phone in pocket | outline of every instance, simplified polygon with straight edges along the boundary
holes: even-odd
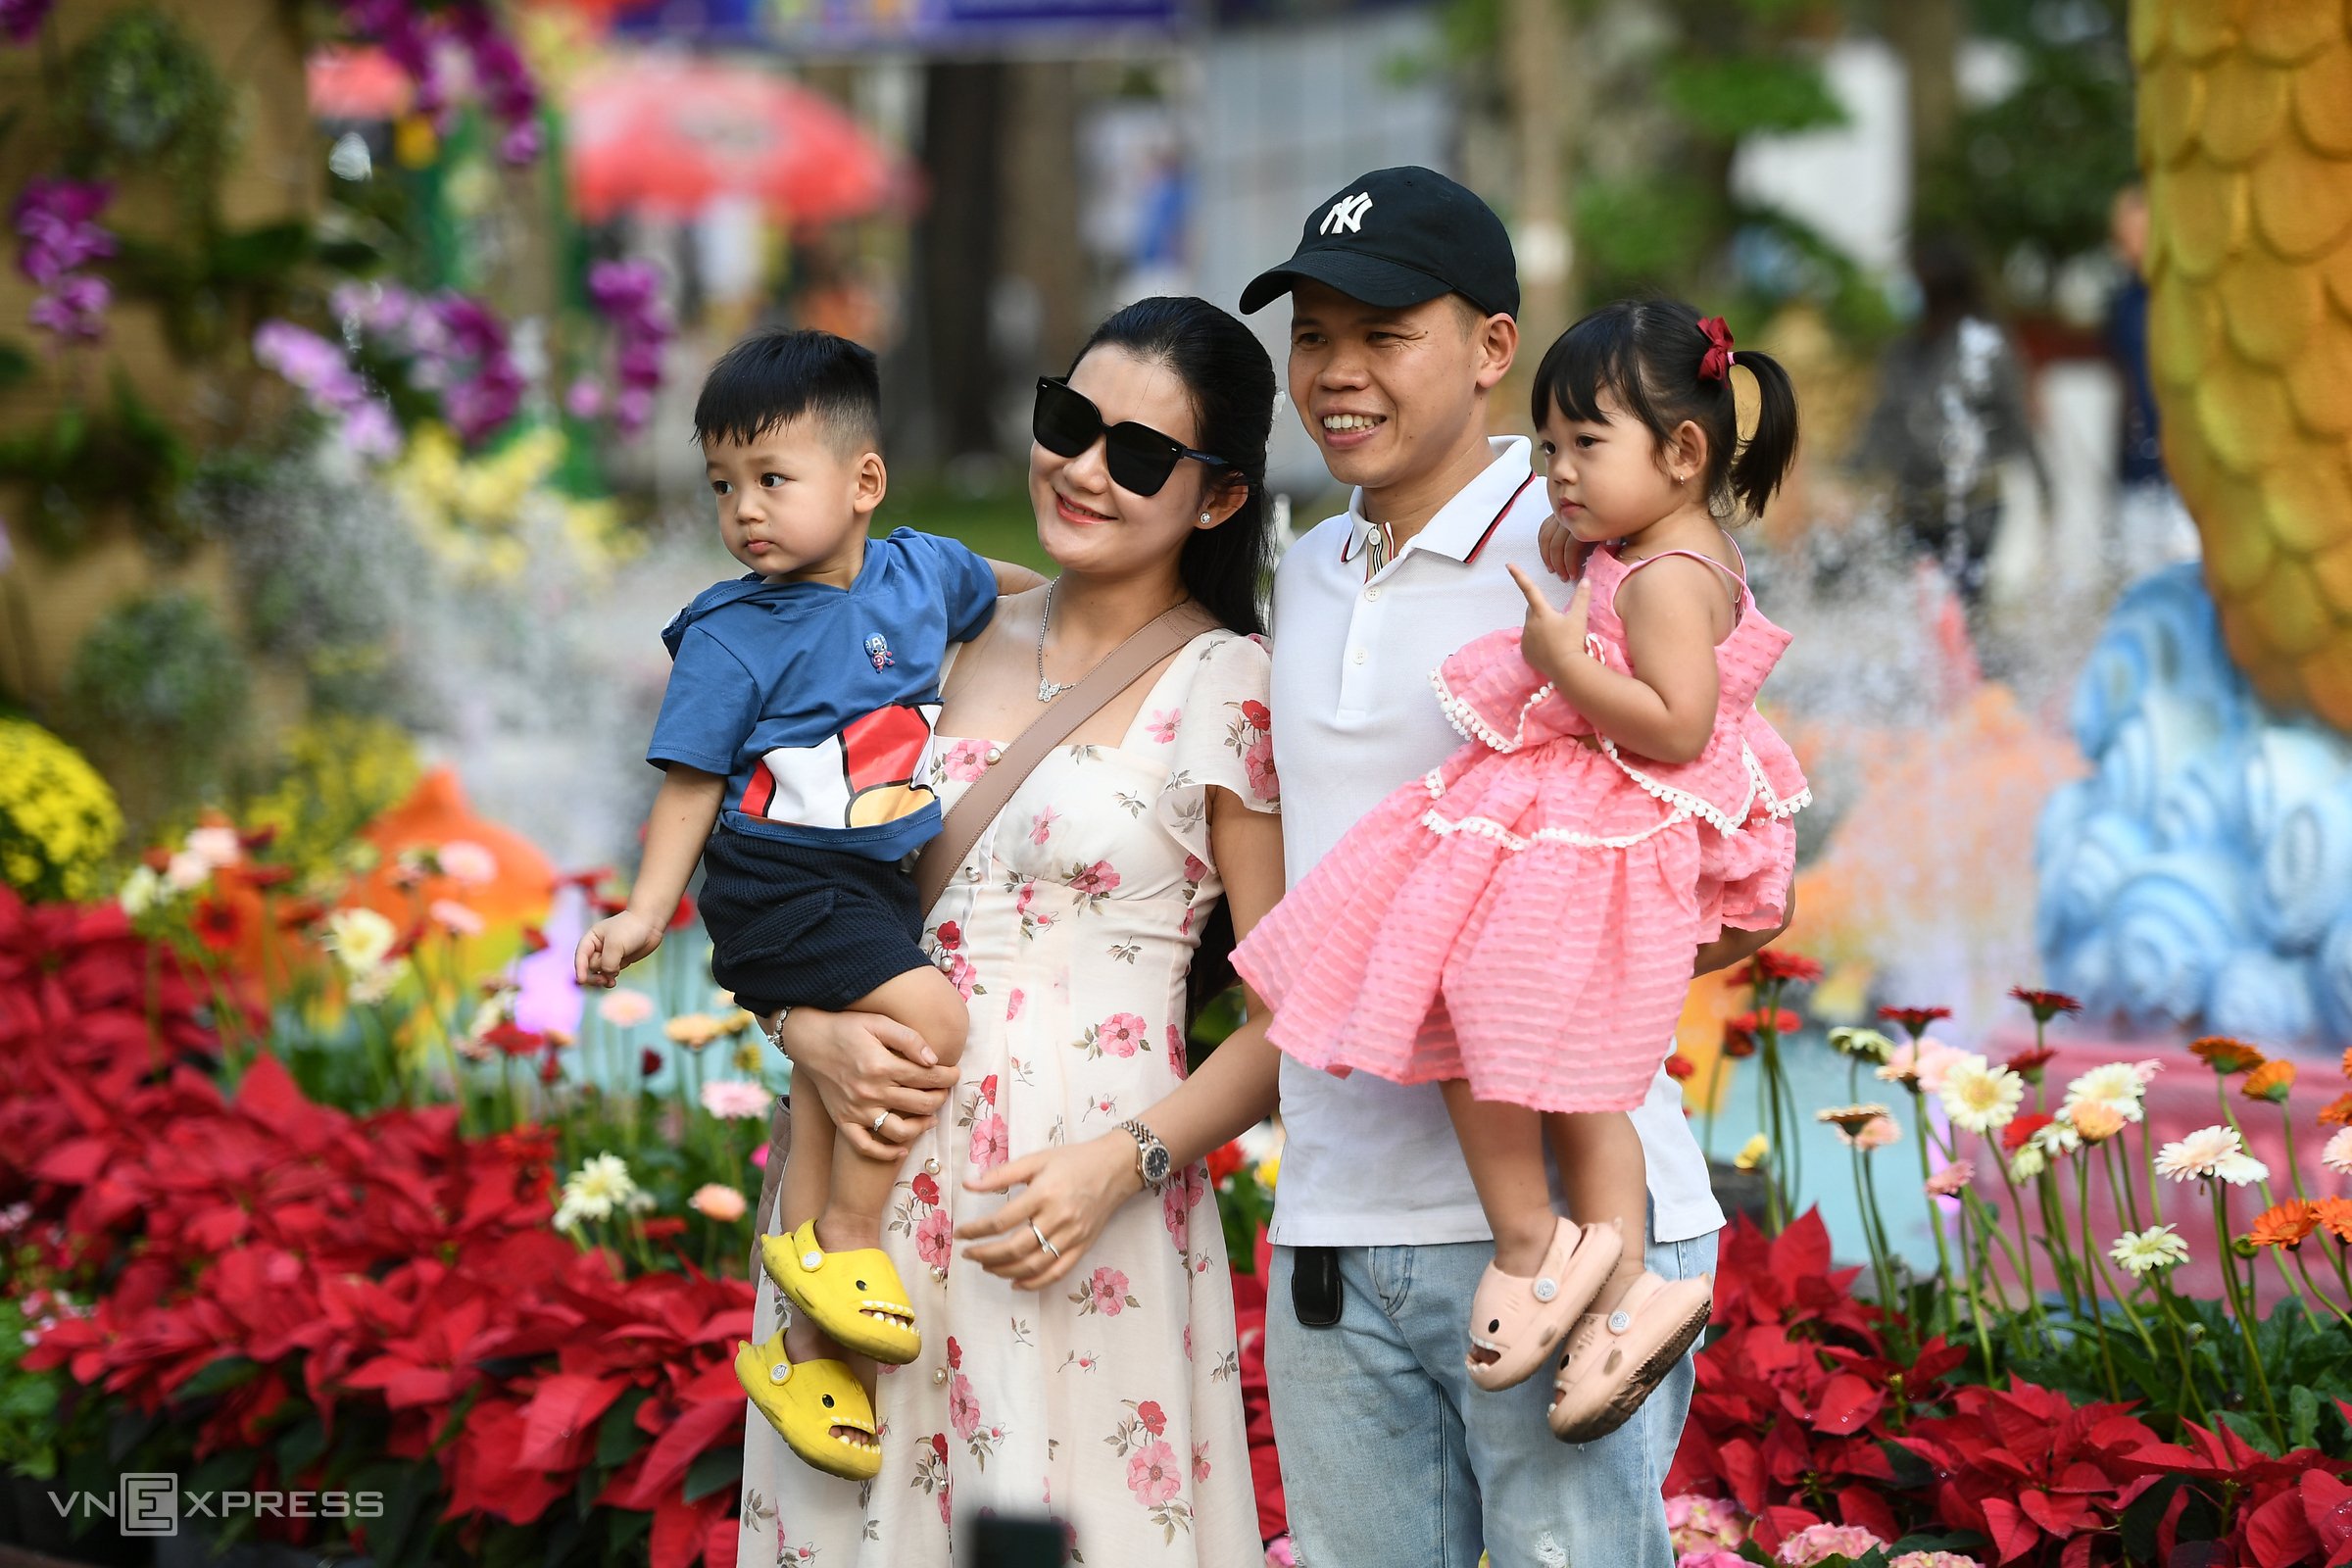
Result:
[[[1308,1246],[1294,1249],[1292,1294],[1294,1311],[1298,1321],[1307,1328],[1328,1328],[1339,1323],[1344,1302],[1337,1248]]]

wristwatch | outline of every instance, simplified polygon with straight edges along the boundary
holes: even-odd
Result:
[[[1139,1119],[1131,1119],[1120,1124],[1122,1130],[1130,1134],[1137,1146],[1136,1168],[1141,1179],[1148,1188],[1157,1189],[1167,1181],[1172,1169],[1172,1158],[1166,1147],[1151,1129]]]

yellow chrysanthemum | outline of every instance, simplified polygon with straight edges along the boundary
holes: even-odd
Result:
[[[0,719],[0,880],[33,902],[85,901],[101,893],[102,872],[123,830],[121,812],[112,789],[75,750],[41,726],[20,719]]]

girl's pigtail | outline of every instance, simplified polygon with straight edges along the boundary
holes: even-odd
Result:
[[[1798,440],[1797,407],[1792,383],[1786,369],[1770,355],[1742,348],[1738,351],[1737,365],[1752,372],[1760,394],[1759,409],[1753,435],[1739,449],[1730,472],[1730,488],[1742,511],[1752,516],[1762,516],[1768,499],[1779,489],[1792,464]]]

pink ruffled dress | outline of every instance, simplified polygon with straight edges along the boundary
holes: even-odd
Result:
[[[1696,949],[1731,927],[1761,930],[1781,923],[1795,859],[1791,816],[1811,800],[1793,752],[1754,708],[1754,696],[1790,639],[1758,611],[1743,578],[1738,578],[1740,621],[1717,649],[1721,700],[1713,735],[1695,760],[1669,765],[1623,754],[1525,662],[1516,628],[1486,635],[1453,654],[1432,676],[1441,705],[1469,742],[1425,777],[1401,787],[1365,816],[1253,929],[1233,955],[1237,970],[1274,1009],[1271,1040],[1297,1060],[1338,1073],[1359,1068],[1396,1082],[1467,1080],[1478,1098],[1551,1111],[1630,1110],[1644,1100],[1681,1012]],[[1629,565],[1607,549],[1592,554],[1588,649],[1616,670],[1630,667],[1614,596],[1626,577],[1662,555]]]

